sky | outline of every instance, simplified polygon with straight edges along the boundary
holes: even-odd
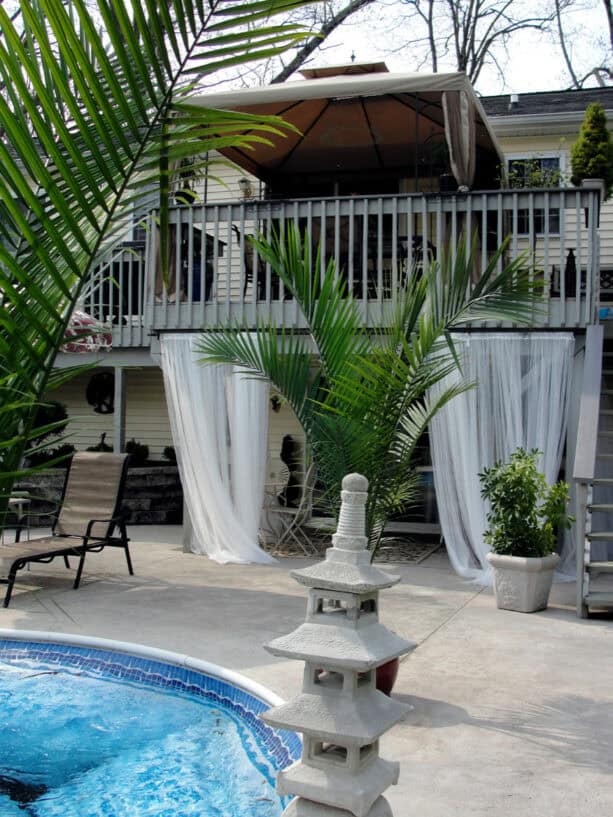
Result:
[[[550,34],[529,31],[516,34],[507,56],[500,59],[504,76],[492,67],[485,67],[477,83],[477,90],[484,95],[517,92],[556,90],[570,87],[570,78],[565,69],[560,49]],[[356,22],[347,24],[326,42],[326,46],[310,64],[317,65],[336,65],[349,63],[354,52],[356,62],[385,61],[390,71],[407,72],[417,70],[417,51],[402,50],[390,54],[392,47],[400,45],[402,28],[394,23],[392,3],[384,1],[373,6],[374,11],[356,17]],[[569,34],[567,43],[572,52],[577,74],[585,74],[593,66],[595,57],[605,57],[607,53],[605,44],[607,35],[605,11],[601,0],[581,0],[582,6],[565,16],[565,28]],[[427,62],[421,70],[429,72],[431,66]],[[596,84],[596,80],[589,80],[587,86]],[[450,63],[446,70],[456,70]],[[609,53],[608,65],[613,62]]]

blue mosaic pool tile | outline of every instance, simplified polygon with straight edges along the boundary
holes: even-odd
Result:
[[[64,669],[85,672],[89,675],[129,681],[157,687],[170,689],[218,703],[250,726],[261,750],[275,768],[283,768],[299,758],[302,748],[300,738],[294,733],[274,729],[263,722],[258,716],[270,706],[253,695],[220,679],[184,667],[122,653],[86,647],[38,642],[23,642],[0,639],[0,661],[21,663],[33,660],[60,666]]]

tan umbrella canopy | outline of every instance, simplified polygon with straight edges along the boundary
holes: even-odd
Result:
[[[287,175],[381,171],[420,176],[419,163],[433,145],[447,145],[452,170],[459,184],[471,186],[476,161],[480,186],[494,186],[497,166],[502,162],[502,156],[480,103],[464,74],[416,74],[371,73],[352,75],[327,76],[244,90],[202,95],[192,101],[213,108],[229,109],[257,114],[277,114],[297,127],[300,132],[273,139],[273,145],[258,145],[250,151],[231,149],[224,152],[227,157],[249,172],[266,181]]]

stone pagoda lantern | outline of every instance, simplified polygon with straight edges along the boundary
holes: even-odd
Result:
[[[308,568],[292,571],[292,577],[309,589],[306,621],[292,633],[274,640],[266,647],[273,655],[305,661],[302,692],[291,701],[270,710],[261,717],[270,725],[303,733],[302,759],[277,774],[277,792],[282,796],[296,796],[284,812],[284,817],[391,817],[391,808],[381,793],[398,780],[398,764],[379,757],[379,738],[406,714],[410,707],[388,697],[375,688],[376,667],[411,651],[416,645],[387,630],[378,620],[378,592],[400,581],[398,576],[392,576],[372,565],[365,534],[365,510],[368,482],[362,475],[352,474],[344,478],[338,528],[325,559]]]

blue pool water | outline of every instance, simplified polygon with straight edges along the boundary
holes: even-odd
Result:
[[[183,667],[109,651],[61,645],[0,641],[0,817],[169,817],[278,817],[285,805],[274,792],[275,772],[299,756],[300,746],[297,736],[272,730],[256,717],[269,705],[229,683]]]

